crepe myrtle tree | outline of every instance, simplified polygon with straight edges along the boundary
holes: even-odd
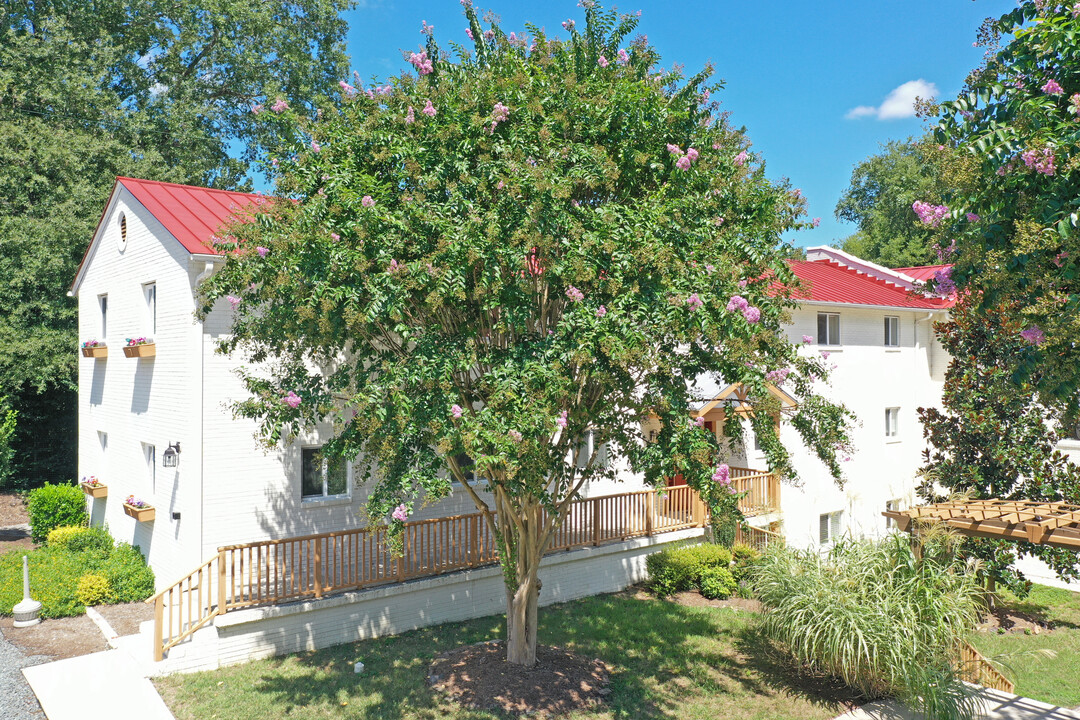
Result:
[[[535,662],[540,559],[584,484],[614,477],[621,462],[656,486],[677,472],[709,498],[732,489],[716,475],[717,446],[689,416],[700,376],[743,383],[766,404],[768,382],[780,384],[803,402],[792,422],[837,478],[851,414],[812,394],[828,370],[784,339],[781,327],[791,303],[785,289],[794,283],[779,234],[802,224],[800,194],[767,180],[742,133],[731,128],[710,97],[710,68],[686,78],[679,69],[665,71],[643,35],[624,43],[639,21],[586,3],[584,29],[566,21],[567,38],[550,37],[538,29],[508,34],[466,3],[463,42],[445,54],[428,28],[425,49],[407,56],[416,71],[367,89],[343,83],[342,102],[312,115],[296,114],[281,101],[262,114],[294,148],[274,166],[279,200],[268,201],[218,239],[228,262],[203,285],[202,314],[231,303],[234,326],[219,348],[254,362],[243,376],[252,397],[236,406],[239,415],[259,420],[261,440],[273,445],[319,423],[334,423],[326,455],[363,460],[357,474],[370,488],[368,512],[396,532],[417,506],[447,496],[455,480],[476,504],[495,540],[506,583],[508,661],[529,666]],[[764,410],[753,421],[776,470],[793,479],[794,469]],[[659,421],[658,438],[648,443],[642,425]],[[579,452],[587,430],[595,435],[592,454]],[[732,414],[726,432],[738,438],[742,427]]]

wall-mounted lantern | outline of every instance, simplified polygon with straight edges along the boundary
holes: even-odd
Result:
[[[166,450],[162,453],[162,463],[164,468],[173,468],[177,467],[179,462],[180,446],[180,442],[176,442],[169,445]]]

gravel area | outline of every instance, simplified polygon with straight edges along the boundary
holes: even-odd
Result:
[[[28,656],[13,645],[0,633],[0,718],[7,720],[45,720],[45,716],[33,692],[30,688],[21,672],[21,668],[48,662],[50,658],[42,656]]]

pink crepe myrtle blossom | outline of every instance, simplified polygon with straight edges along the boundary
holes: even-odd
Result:
[[[918,217],[921,223],[934,227],[938,227],[943,219],[949,215],[950,211],[948,207],[944,205],[934,205],[920,201],[916,201],[912,204],[912,208]]]
[[[398,263],[397,259],[392,259],[388,266],[387,271],[389,273],[394,274],[404,269],[403,265]]]
[[[302,400],[294,391],[290,390],[283,399],[284,403],[293,409],[296,409],[301,404]]]
[[[270,249],[263,246],[256,246],[256,250],[260,258],[265,258]]]
[[[703,302],[696,293],[692,293],[686,300],[687,305],[692,312],[695,312],[701,308],[704,304]]]
[[[708,274],[711,274],[715,272],[715,266],[711,264],[705,264],[705,269]]]
[[[321,151],[321,147],[317,141],[313,139],[311,142],[310,146],[313,152],[317,153]]]
[[[466,28],[465,31],[466,34],[469,39],[475,41],[471,28]]]
[[[343,80],[339,81],[339,85],[344,93],[351,96],[356,94],[356,88],[350,84]]]
[[[409,105],[404,120],[405,124],[411,124],[415,121],[415,117],[414,110],[413,106]]]
[[[751,324],[755,324],[760,321],[761,313],[760,309],[754,306],[749,306],[742,311],[745,320]]]
[[[977,214],[972,212],[968,212],[965,216],[968,222],[974,223],[978,222],[982,218]]]
[[[812,225],[815,229],[816,228],[820,226],[821,218],[819,217],[814,217],[812,221]]]
[[[492,112],[492,120],[489,130],[490,134],[494,132],[499,123],[506,121],[509,116],[510,109],[498,101],[494,106]]]
[[[1074,93],[1069,99],[1073,113],[1077,116],[1077,120],[1080,121],[1080,93]],[[1080,4],[1078,4],[1076,8],[1080,8]]]
[[[366,208],[370,208],[374,206],[375,202],[373,198],[369,195],[364,195],[361,201],[362,206]]]
[[[513,440],[518,443],[522,442],[523,437],[522,433],[516,430],[509,430],[508,433]]]
[[[454,418],[461,418],[463,414],[463,408],[455,403],[451,408],[451,413]]]
[[[832,354],[828,351],[822,351],[821,350],[820,355],[823,360],[827,360],[830,356]]]
[[[722,485],[730,485],[730,467],[725,463],[720,465],[712,476],[712,480]]]
[[[414,66],[420,75],[426,75],[433,72],[433,62],[427,55],[426,50],[419,53],[412,52],[407,61]]]
[[[811,336],[807,335],[803,335],[802,338],[802,343],[805,344],[809,344],[813,343],[814,338]]]
[[[729,301],[726,307],[727,312],[742,311],[748,308],[749,304],[747,300],[741,296],[737,295],[733,295],[729,300]]]
[[[568,424],[568,410],[563,410],[557,420],[557,424],[558,424],[560,428],[566,428]]]
[[[433,117],[438,113],[430,100],[427,100],[425,106],[421,112],[429,117]]]
[[[692,162],[696,161],[699,156],[699,151],[693,147],[689,147],[686,152],[686,157]]]
[[[1054,264],[1059,268],[1063,266],[1064,262],[1068,256],[1068,252],[1059,252],[1053,259]]]
[[[934,286],[938,294],[945,296],[953,295],[956,291],[956,286],[951,277],[951,266],[935,271],[933,276]]]
[[[226,298],[229,303],[233,309],[236,309],[241,302],[243,300],[239,297],[232,295],[227,295]]]
[[[1028,342],[1037,346],[1045,342],[1045,335],[1039,327],[1033,325],[1020,332],[1020,336],[1024,338]]]
[[[691,161],[688,156],[683,155],[676,162],[676,167],[683,171],[690,169],[691,165]]]
[[[273,105],[271,107],[272,111],[279,114],[283,112],[288,109],[289,105],[285,100],[281,98],[277,98]]]
[[[747,152],[745,150],[740,152],[732,159],[737,166],[741,166],[745,165],[749,157]]]
[[[584,296],[583,292],[574,286],[569,286],[565,292],[566,296],[568,297],[571,302],[579,302],[583,300]]]
[[[331,236],[332,240],[336,242],[340,240],[340,235],[336,233],[330,233],[330,238]]]
[[[596,311],[596,316],[600,318],[604,317],[608,312],[605,306],[601,305]]]
[[[1051,78],[1043,85],[1041,89],[1045,94],[1052,95],[1059,95],[1063,94],[1063,89],[1057,81]]]
[[[692,420],[692,424],[700,428],[704,427],[705,421],[704,416],[698,416]]]
[[[624,65],[628,63],[630,58],[629,53],[624,49],[619,48],[617,55],[617,62]]]
[[[257,115],[263,112],[264,108],[263,104],[255,104],[251,109],[251,113]]]
[[[576,23],[573,19],[569,19],[560,23],[564,29],[569,31],[570,29],[574,28]]]
[[[404,522],[409,518],[409,512],[406,505],[402,503],[395,508],[392,513],[392,518],[397,521]]]
[[[791,371],[791,368],[781,368],[779,369],[773,370],[766,373],[766,380],[777,386],[782,385],[786,380]]]
[[[677,145],[669,143],[665,145],[667,149],[670,154],[675,157],[681,157],[684,153],[682,149]]]
[[[605,56],[601,55],[598,59],[597,63],[599,67],[604,68],[608,67],[609,63]]]

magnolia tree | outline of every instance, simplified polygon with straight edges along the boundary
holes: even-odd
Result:
[[[467,24],[447,55],[428,28],[425,49],[407,56],[415,71],[367,89],[342,82],[342,102],[313,116],[297,115],[281,100],[262,113],[294,147],[294,154],[276,160],[278,196],[219,240],[229,262],[204,285],[204,312],[226,297],[234,311],[232,333],[220,345],[257,363],[244,377],[252,398],[237,405],[238,414],[259,420],[262,439],[271,445],[329,419],[335,432],[324,453],[362,462],[357,473],[370,489],[368,511],[397,531],[419,504],[448,495],[455,480],[476,504],[495,540],[506,583],[508,661],[526,665],[535,662],[540,559],[585,482],[614,476],[622,463],[654,485],[678,471],[714,505],[733,507],[730,479],[716,464],[717,444],[690,417],[697,378],[743,383],[764,405],[753,421],[774,469],[794,478],[790,459],[768,418],[768,383],[782,384],[801,404],[791,421],[837,479],[850,413],[812,394],[826,372],[819,359],[801,356],[780,330],[790,304],[785,288],[794,282],[779,234],[802,224],[799,194],[768,180],[745,140],[710,101],[709,68],[687,78],[677,70],[663,71],[644,35],[626,43],[638,20],[586,4],[584,28],[567,20],[563,39],[536,31],[509,34],[466,4]],[[643,425],[659,422],[659,436],[647,443]],[[578,451],[588,430],[596,439],[588,456]],[[741,423],[732,414],[726,432],[738,438]]]

